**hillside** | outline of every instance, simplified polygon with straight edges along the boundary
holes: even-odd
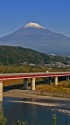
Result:
[[[0,63],[5,64],[17,64],[28,63],[32,63],[37,64],[35,63],[42,64],[46,62],[45,58],[46,60],[46,55],[44,54],[42,54],[38,52],[31,49],[21,48],[23,47],[9,46],[0,46]]]
[[[30,64],[28,63],[39,64],[46,64],[50,63],[61,62],[65,64],[68,64],[70,62],[70,58],[66,57],[56,56],[51,55],[47,55],[43,53],[38,52],[31,49],[24,48],[17,46],[0,46],[0,64],[8,65],[9,64],[22,64],[26,63]]]

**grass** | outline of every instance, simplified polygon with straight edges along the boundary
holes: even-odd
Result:
[[[12,79],[14,80],[9,80],[3,81],[3,85],[4,87],[13,85],[22,84],[23,83],[23,79],[15,79],[17,80]]]
[[[64,82],[60,82],[59,85],[55,86],[56,85],[50,85],[44,84],[38,85],[36,86],[36,90],[40,92],[41,93],[50,92],[51,93],[64,94],[70,95],[70,81],[62,81]]]
[[[40,92],[41,93],[46,93],[44,92],[48,93],[47,92],[61,94],[65,94],[70,95],[70,81],[60,81],[58,85],[56,86],[51,84],[51,85],[46,84],[46,82],[44,82],[44,85],[42,82],[42,80],[40,85],[40,81],[36,86],[36,91]],[[9,80],[3,81],[4,88],[6,86],[7,86],[11,85],[9,86],[14,85],[23,84],[23,79],[19,79],[15,80]]]

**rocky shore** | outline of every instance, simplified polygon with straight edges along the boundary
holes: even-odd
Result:
[[[39,92],[35,91],[28,90],[24,90],[14,89],[15,90],[11,90],[4,92],[4,97],[10,97],[17,98],[21,98],[21,100],[17,99],[19,100],[10,100],[10,99],[7,101],[14,102],[18,103],[16,102],[29,104],[36,105],[45,106],[52,110],[56,110],[56,111],[64,113],[68,115],[70,115],[70,98],[68,97],[63,97],[59,96],[61,97],[57,96],[58,97],[54,96],[52,95],[54,94],[50,94],[48,93],[44,95],[43,93],[42,96]]]
[[[15,90],[11,90],[4,92],[4,97],[16,97],[25,98],[23,97],[30,98],[35,98],[40,99],[38,98],[43,99],[41,98],[45,99],[49,99],[47,98],[51,99],[62,100],[70,100],[70,95],[66,95],[53,93],[41,93],[37,91],[26,90],[14,89]]]

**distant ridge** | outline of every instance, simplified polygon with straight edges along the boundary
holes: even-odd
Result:
[[[57,33],[53,32],[46,28],[36,23],[32,22],[29,23],[22,27],[18,30],[4,37],[0,38],[0,45],[8,45],[17,46],[21,46],[26,48],[30,48],[35,50],[49,54],[52,54],[50,53],[57,55],[70,56],[70,38],[60,33]]]

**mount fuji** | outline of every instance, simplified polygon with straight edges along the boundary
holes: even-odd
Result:
[[[70,56],[70,38],[60,33],[56,33],[36,23],[32,22],[31,22],[27,24],[16,31],[8,35],[1,38],[0,39],[0,45],[6,45],[17,46],[21,46],[25,48],[29,48],[42,52],[49,54],[53,54],[66,56]]]

